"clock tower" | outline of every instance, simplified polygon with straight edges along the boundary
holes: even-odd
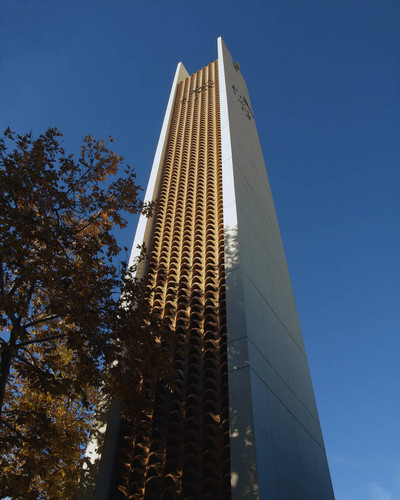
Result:
[[[119,424],[118,406],[114,403],[106,413],[88,449],[89,468],[83,482],[89,484],[85,498],[242,499],[330,500],[334,498],[323,440],[301,331],[276,214],[248,90],[238,64],[234,63],[223,41],[218,38],[218,59],[190,76],[180,62],[175,75],[144,201],[157,201],[157,210],[152,218],[140,217],[131,258],[137,258],[137,245],[145,244],[150,251],[148,259],[140,269],[152,291],[152,306],[155,312],[168,319],[182,347],[174,356],[177,381],[176,393],[170,394],[160,386],[150,414],[145,417],[140,431],[132,433]]]

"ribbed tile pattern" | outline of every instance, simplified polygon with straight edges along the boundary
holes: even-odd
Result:
[[[230,499],[229,417],[227,370],[222,185],[221,143],[217,60],[180,83],[178,88],[164,167],[147,276],[147,282],[154,311],[170,320],[171,326],[179,337],[183,349],[174,357],[178,389],[174,396],[160,388],[157,394],[152,415],[142,423],[142,431],[135,436],[126,436],[118,451],[114,487],[109,498],[184,499]]]

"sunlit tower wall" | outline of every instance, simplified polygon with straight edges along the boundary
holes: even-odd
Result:
[[[274,205],[246,83],[220,37],[217,60],[190,76],[180,62],[177,68],[145,197],[146,201],[158,200],[157,210],[152,218],[140,217],[130,261],[137,257],[139,245],[146,244],[150,256],[138,272],[144,275],[151,290],[153,310],[167,318],[186,349],[173,358],[179,377],[178,391],[172,396],[160,389],[156,397],[153,413],[138,436],[123,436],[109,439],[101,457],[94,498],[171,498],[325,500],[334,498],[323,440],[301,331]]]

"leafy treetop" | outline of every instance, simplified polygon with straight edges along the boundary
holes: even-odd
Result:
[[[3,455],[3,475],[0,483],[1,493],[16,497],[23,493],[25,498],[69,498],[72,483],[76,485],[77,463],[80,459],[89,427],[89,418],[96,391],[103,380],[105,390],[120,398],[130,414],[141,405],[140,390],[145,380],[147,389],[170,372],[168,345],[170,330],[160,319],[151,315],[143,285],[125,265],[115,265],[120,250],[112,230],[116,226],[125,228],[124,213],[151,212],[152,207],[141,204],[133,168],[124,165],[123,176],[109,180],[123,167],[123,159],[107,148],[103,141],[88,136],[84,139],[78,160],[66,153],[61,145],[62,133],[51,127],[35,140],[31,134],[17,135],[7,129],[0,144],[0,451]],[[56,471],[60,479],[57,492],[53,481]],[[71,450],[63,454],[60,447],[62,442]],[[118,300],[124,289],[123,308]],[[110,375],[104,383],[105,367]]]

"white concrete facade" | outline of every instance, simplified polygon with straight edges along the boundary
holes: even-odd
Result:
[[[254,498],[288,500],[329,500],[334,498],[326,456],[298,317],[273,201],[246,84],[221,38],[218,38],[218,47],[221,111],[225,246],[230,417],[232,499]]]

